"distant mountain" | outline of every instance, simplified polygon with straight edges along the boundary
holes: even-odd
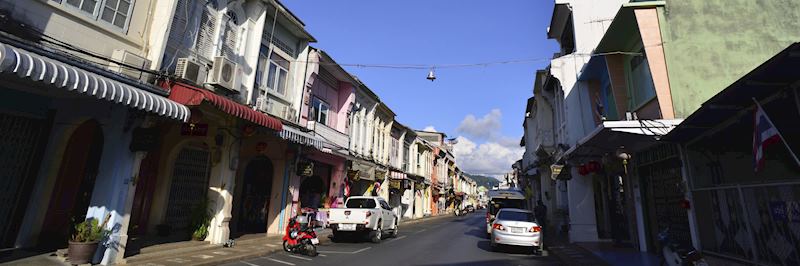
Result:
[[[480,175],[465,173],[463,174],[476,181],[477,185],[479,186],[483,186],[489,189],[499,185],[500,181],[497,179],[493,177],[484,176]]]

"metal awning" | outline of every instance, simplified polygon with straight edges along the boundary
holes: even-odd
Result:
[[[608,152],[613,152],[620,147],[623,146],[628,150],[634,151],[643,149],[656,143],[656,136],[662,136],[667,134],[677,125],[681,123],[682,119],[674,119],[672,120],[645,120],[623,121],[606,121],[597,126],[597,128],[578,142],[578,144],[566,151],[562,157],[567,158],[594,157],[599,157]]]
[[[77,93],[104,99],[117,104],[121,104],[129,107],[186,122],[190,115],[189,109],[185,106],[161,96],[85,69],[72,62],[67,62],[29,51],[4,43],[0,43],[0,72],[15,74],[20,77]],[[121,75],[118,79],[124,79]]]
[[[199,105],[206,100],[222,111],[229,114],[276,131],[282,131],[282,123],[277,119],[246,106],[207,90],[199,88],[186,84],[178,82],[167,82],[160,84],[164,87],[170,88],[171,92],[169,98],[186,105]]]
[[[281,131],[277,134],[282,138],[289,141],[299,144],[313,147],[323,152],[324,147],[322,142],[315,136],[309,132],[305,132],[299,128],[293,126],[284,124]]]

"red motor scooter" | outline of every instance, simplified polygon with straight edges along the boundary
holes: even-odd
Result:
[[[317,256],[316,245],[320,243],[314,230],[314,223],[313,219],[309,219],[308,214],[290,219],[289,224],[287,225],[285,234],[283,237],[283,248],[286,252],[307,254],[309,256]]]

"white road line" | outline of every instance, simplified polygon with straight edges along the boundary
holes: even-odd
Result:
[[[266,257],[266,259],[276,262],[288,265],[292,265],[292,266],[296,264],[288,262],[275,259]]]
[[[355,254],[352,252],[336,251],[318,251],[318,253],[323,254],[321,253],[336,254]]]
[[[265,244],[265,246],[271,247],[275,247],[278,245],[270,244]]]
[[[354,254],[359,253],[369,249],[371,249],[371,247],[367,247],[353,252],[351,253]]]
[[[318,254],[318,256],[325,257],[327,257],[327,255],[323,254]]]
[[[288,256],[294,258],[308,261],[312,261],[313,259],[301,257],[299,256],[286,254],[286,256]]]
[[[254,264],[249,262],[243,261],[239,261],[242,263],[246,264],[250,266],[260,266],[262,265]]]
[[[393,242],[404,238],[408,236],[404,235],[399,237],[398,237],[391,240],[387,241],[387,243]]]

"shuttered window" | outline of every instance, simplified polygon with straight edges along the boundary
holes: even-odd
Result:
[[[225,29],[223,39],[224,41],[222,47],[221,54],[234,62],[238,51],[239,35],[239,28],[237,25],[239,24],[235,13],[229,12],[226,17]]]
[[[210,61],[213,56],[215,35],[217,23],[217,11],[210,7],[204,7],[202,11],[195,49],[198,55],[202,58]]]

